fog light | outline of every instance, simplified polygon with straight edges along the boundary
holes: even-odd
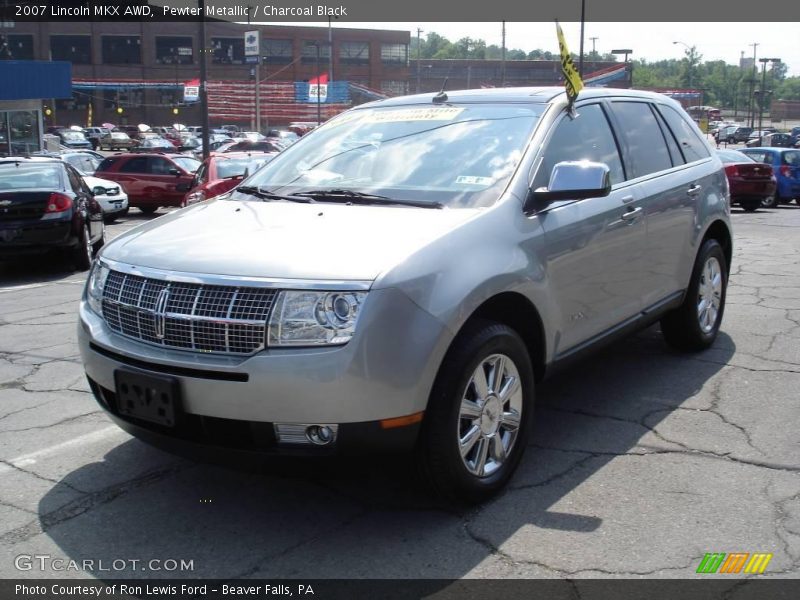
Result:
[[[334,433],[330,427],[323,425],[312,425],[307,428],[306,435],[311,442],[318,445],[326,445],[333,441],[334,437]]]

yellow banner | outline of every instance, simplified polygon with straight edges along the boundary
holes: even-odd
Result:
[[[574,101],[580,91],[584,86],[582,81],[568,50],[564,35],[559,23],[556,20],[557,33],[561,62],[561,67],[562,73],[565,78],[565,84],[566,92],[571,103]]]

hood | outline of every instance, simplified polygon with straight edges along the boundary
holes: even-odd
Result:
[[[103,257],[133,265],[183,272],[288,279],[339,280],[372,280],[410,254],[478,213],[477,209],[431,209],[406,207],[329,204],[300,204],[285,202],[218,201],[214,200],[174,212],[138,227],[120,236],[103,249]]]
[[[82,178],[90,189],[98,186],[108,188],[121,188],[120,184],[116,182],[109,180],[100,178],[93,176],[83,176]]]

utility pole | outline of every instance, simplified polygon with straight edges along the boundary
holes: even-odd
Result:
[[[416,93],[418,94],[420,93],[421,79],[421,68],[420,64],[421,54],[420,36],[423,31],[421,28],[417,28],[417,54]]]
[[[747,44],[753,47],[753,64],[752,73],[750,81],[748,101],[748,111],[749,125],[751,128],[755,126],[755,116],[754,95],[757,72],[756,59],[756,50],[759,43]]]
[[[595,36],[596,37],[592,37],[588,38],[592,41],[592,60],[597,60],[596,53],[596,49],[595,45],[596,41],[600,38]]]
[[[506,22],[502,20],[502,33],[501,66],[501,87],[505,87],[506,79]]]
[[[202,117],[202,127],[201,138],[203,153],[203,160],[207,159],[209,155],[209,136],[210,132],[208,108],[207,79],[207,47],[206,32],[205,9],[205,0],[198,0],[198,6],[200,13],[200,98]]]
[[[329,50],[328,65],[328,77],[329,85],[332,84],[334,78],[333,71],[333,55],[332,32],[331,21],[333,17],[328,16],[328,46]]]
[[[762,58],[758,60],[762,63],[762,73],[761,90],[759,96],[759,116],[758,121],[759,141],[759,145],[763,145],[763,128],[762,130],[764,106],[769,95],[766,89],[766,66],[767,62],[773,62],[773,70],[775,65],[775,64],[781,62],[781,58]]]

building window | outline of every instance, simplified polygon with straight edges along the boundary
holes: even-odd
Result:
[[[301,58],[301,64],[316,65],[317,57],[317,48],[315,43],[319,43],[319,51],[320,63],[326,66],[329,62],[331,54],[331,48],[326,41],[321,41],[317,42],[311,41],[304,41],[303,44]]]
[[[84,110],[88,109],[89,97],[86,93],[73,91],[72,98],[62,99],[55,99],[55,106],[57,110]]]
[[[33,51],[33,35],[7,34],[0,34],[0,60],[33,60],[34,56]]]
[[[106,64],[141,64],[141,38],[138,36],[102,36],[102,61]]]
[[[6,135],[0,136],[0,153],[4,147],[9,149],[11,154],[19,154],[32,152],[40,149],[39,115],[38,111],[10,111],[6,113],[7,119],[7,129],[8,133],[7,140],[4,144],[1,139]]]
[[[213,37],[211,41],[213,51],[212,64],[244,64],[244,42],[242,38],[231,38]]]
[[[193,64],[193,41],[191,37],[175,36],[156,36],[155,40],[156,56],[156,64]]]
[[[387,65],[406,66],[408,63],[408,45],[404,44],[384,44],[381,45],[381,60],[383,64]]]
[[[390,96],[398,96],[408,94],[408,82],[400,80],[385,80],[381,82],[381,92]]]
[[[143,90],[138,90],[124,89],[116,90],[106,89],[103,93],[104,100],[103,105],[105,109],[115,110],[118,106],[124,109],[133,108],[141,107],[143,102]]]
[[[369,63],[369,42],[341,42],[339,49],[339,54],[340,62],[344,64],[357,65],[365,65]]]
[[[262,53],[264,58],[264,62],[270,64],[287,64],[292,62],[292,40],[274,39],[263,39]]]
[[[91,36],[85,35],[50,35],[50,48],[51,60],[58,61],[66,61],[76,64],[91,64]]]

